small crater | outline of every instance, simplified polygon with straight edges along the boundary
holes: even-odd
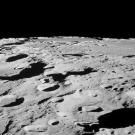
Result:
[[[38,102],[38,104],[41,104],[48,101],[51,97],[49,97],[44,99],[43,99]]]
[[[46,76],[51,76],[52,77],[54,81],[63,82],[66,77],[66,76],[60,73],[55,73],[57,74],[50,74]]]
[[[95,135],[93,134],[99,131],[99,125],[97,124],[90,125],[89,123],[81,123],[83,124],[78,123],[78,126],[83,127],[83,134],[81,135]]]
[[[100,107],[97,108],[90,111],[93,112],[100,112],[104,110]]]
[[[38,63],[34,63],[30,64],[30,68],[26,68],[19,73],[19,74],[11,76],[0,76],[1,81],[2,80],[6,80],[13,81],[21,79],[28,78],[40,75],[41,74],[44,72],[44,68],[46,65],[47,64],[40,62],[36,62]]]
[[[51,101],[53,103],[60,103],[64,101],[64,98],[62,97],[54,97],[56,98],[52,98]]]
[[[125,55],[127,56],[123,56],[123,58],[134,58],[135,56],[135,55]]]
[[[78,107],[78,111],[82,111],[82,107]]]
[[[87,68],[82,71],[71,71],[73,72],[70,71],[68,72],[64,75],[60,73],[50,74],[46,76],[51,76],[53,79],[55,81],[62,82],[60,83],[64,82],[66,77],[73,75],[85,75],[93,72],[97,72],[98,71],[94,69],[89,67],[90,68]]]
[[[93,72],[97,72],[98,71],[94,69],[89,67],[90,68],[87,68],[82,71],[69,72],[68,71],[67,76],[74,75],[85,75]]]
[[[49,125],[55,126],[59,124],[59,121],[56,119],[50,119],[48,122]]]
[[[105,89],[110,89],[114,86],[110,85],[108,86],[106,86]]]
[[[64,57],[69,56],[74,56],[81,57],[85,54],[80,54],[82,53],[78,54],[80,53],[76,54],[63,54]]]
[[[4,106],[5,107],[12,107],[17,106],[23,103],[24,101],[24,97],[23,97],[16,99],[16,101]]]
[[[11,62],[22,59],[28,57],[28,55],[26,54],[21,54],[14,56],[10,57],[5,61],[7,62]]]
[[[48,79],[44,79],[45,84],[46,83],[49,83],[51,81]]]
[[[59,85],[55,85],[55,86],[47,88],[48,89],[46,89],[42,91],[48,92],[53,91],[59,88],[60,86]]]
[[[122,87],[120,88],[119,89],[120,92],[124,91],[124,88]]]
[[[56,125],[60,124],[59,123],[59,121],[56,121],[52,123],[53,126]]]
[[[49,83],[50,81],[50,79],[48,78],[43,78],[39,80],[42,82],[40,83]]]

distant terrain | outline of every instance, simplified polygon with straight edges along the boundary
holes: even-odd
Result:
[[[0,135],[135,135],[135,39],[113,39],[105,38],[101,39],[73,37],[60,37],[52,38],[38,37],[36,38],[17,38],[1,39],[0,42]]]

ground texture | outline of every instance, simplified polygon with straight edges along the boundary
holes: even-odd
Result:
[[[23,38],[17,39],[1,39],[0,42],[0,135],[135,135],[135,39],[130,39],[126,40],[122,39],[101,39],[103,40],[84,38],[43,38],[33,38],[27,39]]]

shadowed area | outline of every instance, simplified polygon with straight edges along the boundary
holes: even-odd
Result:
[[[48,77],[51,76],[52,77],[54,81],[63,82],[66,77],[67,76],[60,73],[54,73],[56,74],[51,74],[47,75]]]
[[[134,125],[135,123],[135,118],[134,120],[135,112],[135,108],[122,108],[124,109],[120,109],[113,111],[110,113],[105,114],[99,117],[99,123],[102,127],[107,128],[122,128]]]
[[[80,124],[78,123],[77,125],[81,127],[83,127],[83,133],[81,135],[94,135],[94,133],[99,131],[99,125],[98,124],[94,124],[90,126],[88,123],[82,123],[82,124]],[[80,134],[79,135],[80,135]]]
[[[131,58],[135,57],[135,55],[125,55],[127,56],[123,56],[123,58]]]
[[[2,135],[8,133],[10,125],[14,122],[11,120],[10,120],[6,126],[5,130]]]
[[[46,65],[47,64],[40,62],[36,62],[38,63],[34,63],[30,64],[30,68],[26,68],[19,73],[19,74],[11,76],[0,76],[1,81],[2,80],[6,80],[13,81],[21,79],[33,77],[39,75],[44,72],[44,68]]]
[[[41,104],[49,100],[51,97],[47,97],[49,98],[45,98],[38,102],[38,104]]]
[[[84,71],[80,71],[70,72],[67,73],[67,76],[74,75],[84,75],[88,74],[92,72],[96,72],[98,71],[94,69],[89,67],[89,68],[84,69]]]
[[[7,58],[6,62],[11,62],[21,59],[28,57],[28,55],[26,54],[21,54]]]
[[[135,118],[134,120],[135,112],[135,108],[121,108],[123,109],[119,109],[103,115],[98,118],[98,123],[96,124],[91,125],[88,123],[78,123],[78,126],[83,127],[83,131],[84,133],[83,135],[87,134],[91,134],[90,135],[99,131],[100,127],[101,128],[116,129],[123,128],[135,125]]]
[[[23,103],[24,102],[24,98],[23,97],[16,100],[16,101],[4,106],[5,107],[12,107],[17,106]]]
[[[74,56],[81,57],[85,54],[79,53],[81,54],[77,53],[79,54],[63,54],[64,57],[69,56]]]
[[[88,74],[92,72],[96,72],[98,71],[94,69],[89,67],[89,68],[84,69],[84,71],[74,71],[70,72],[70,71],[65,74],[67,75],[64,75],[60,73],[50,74],[46,76],[52,76],[52,77],[54,81],[62,82],[66,79],[65,78],[71,75],[84,75]]]
[[[42,90],[48,92],[53,91],[59,88],[60,86],[59,85],[55,85],[55,86],[47,88],[48,89]]]

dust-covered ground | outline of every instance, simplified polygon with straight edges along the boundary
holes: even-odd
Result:
[[[72,37],[68,38],[61,37],[57,38],[48,38],[41,37],[37,38],[0,39],[0,43],[0,135],[135,135],[135,40],[133,39],[96,39]]]

